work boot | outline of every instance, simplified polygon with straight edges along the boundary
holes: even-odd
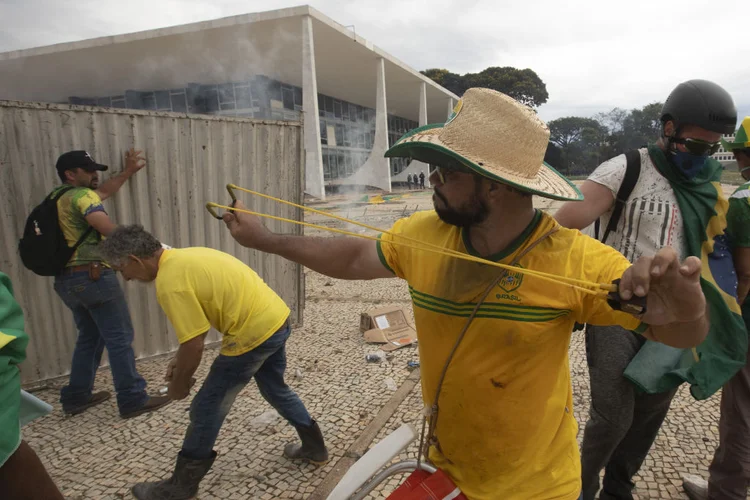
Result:
[[[683,478],[683,488],[690,500],[708,500],[708,482],[704,479],[698,476],[692,475],[685,475]]]
[[[284,456],[290,459],[296,459],[305,460],[312,463],[319,464],[325,463],[328,459],[328,452],[325,446],[322,433],[316,421],[313,420],[312,424],[307,427],[295,427],[302,443],[292,443],[287,445],[284,450]]]
[[[170,478],[159,482],[145,482],[134,485],[131,490],[136,499],[143,500],[189,500],[195,497],[198,491],[200,482],[207,473],[216,459],[217,453],[212,450],[212,457],[208,459],[198,460],[189,459],[179,454],[178,455],[174,472]]]
[[[167,396],[151,396],[140,408],[124,413],[120,411],[120,416],[124,419],[132,418],[158,409],[170,403],[171,399]]]
[[[76,415],[82,413],[88,409],[110,399],[111,395],[108,391],[102,391],[92,394],[88,402],[84,404],[76,406],[68,407],[63,406],[63,413],[67,416],[71,416]]]

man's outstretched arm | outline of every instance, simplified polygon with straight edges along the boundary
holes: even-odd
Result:
[[[359,280],[394,277],[393,273],[384,265],[378,254],[377,245],[375,241],[350,237],[328,238],[275,234],[268,230],[257,216],[241,212],[227,213],[222,217],[234,239],[243,246],[278,255],[325,275],[338,279]],[[245,209],[244,205],[238,201],[235,208]]]

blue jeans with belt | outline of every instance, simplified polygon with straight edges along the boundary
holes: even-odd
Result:
[[[90,280],[88,271],[74,272],[55,277],[54,289],[72,313],[78,330],[78,336],[73,355],[69,384],[61,390],[61,401],[64,411],[87,403],[91,396],[96,374],[105,346],[107,349],[120,412],[125,413],[142,407],[148,399],[145,380],[137,372],[132,344],[134,333],[130,315],[123,291],[114,272],[109,269],[103,269],[99,281]]]
[[[259,346],[249,352],[236,356],[219,355],[212,364],[210,371],[200,390],[191,403],[190,416],[190,424],[183,443],[181,454],[188,459],[201,460],[210,458],[222,424],[239,392],[254,378],[262,396],[279,414],[295,427],[306,427],[312,425],[312,419],[299,397],[284,381],[284,374],[286,367],[285,345],[291,331],[288,322]]]

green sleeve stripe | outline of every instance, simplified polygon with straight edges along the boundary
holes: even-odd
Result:
[[[382,243],[380,240],[383,234],[380,234],[376,243],[377,252],[380,260],[384,267],[395,275],[395,272],[388,263],[386,258],[383,252],[381,247]]]

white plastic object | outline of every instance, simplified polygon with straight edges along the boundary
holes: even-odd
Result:
[[[351,467],[328,496],[326,500],[346,500],[376,473],[387,464],[417,438],[417,431],[411,423],[405,423],[368,451]]]

